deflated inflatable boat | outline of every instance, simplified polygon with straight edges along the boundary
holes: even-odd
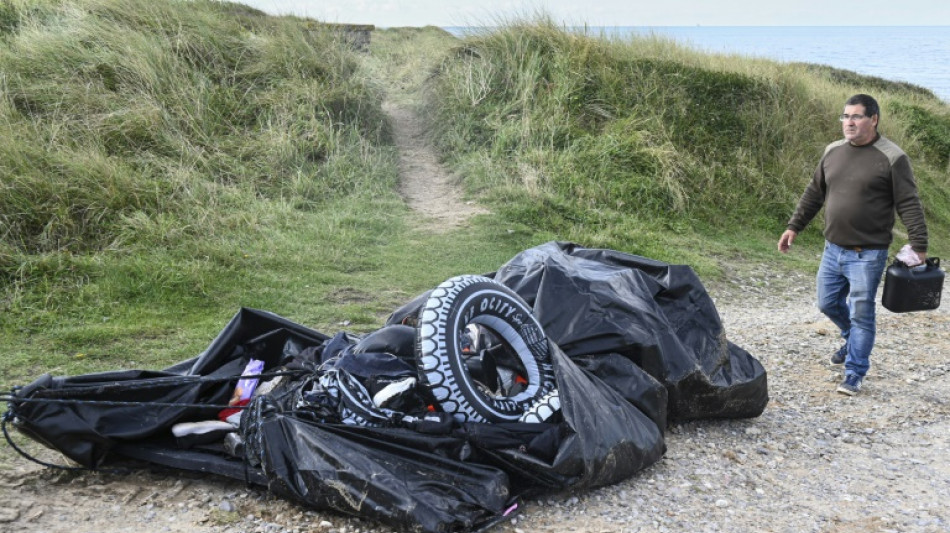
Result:
[[[665,453],[664,430],[670,420],[757,417],[768,403],[766,373],[755,357],[727,340],[714,304],[691,269],[614,251],[553,242],[522,252],[488,276],[465,275],[452,278],[396,310],[381,329],[362,336],[341,332],[331,337],[263,310],[241,309],[201,355],[161,371],[131,370],[65,377],[42,376],[8,396],[8,421],[22,433],[57,450],[84,467],[95,468],[132,460],[246,480],[308,506],[372,519],[402,530],[441,532],[483,530],[510,517],[521,497],[566,489],[587,489],[621,481],[657,461]]]

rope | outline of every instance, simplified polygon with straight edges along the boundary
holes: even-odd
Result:
[[[243,379],[268,378],[288,375],[293,376],[309,372],[305,370],[288,371],[217,378],[182,376],[182,378],[167,379],[158,383],[153,382],[164,378],[151,378],[149,383],[135,384],[120,381],[105,385],[101,384],[67,389],[41,389],[34,392],[33,397],[18,397],[15,392],[23,387],[15,387],[13,392],[0,396],[0,402],[22,403],[79,404],[111,407],[126,406],[138,406],[228,409],[232,408],[243,409],[243,406],[220,405],[203,403],[161,402],[145,401],[121,401],[89,400],[69,397],[87,394],[104,394],[112,391],[139,390],[185,384],[217,383]],[[55,394],[57,398],[46,397]]]
[[[7,426],[8,421],[12,418],[12,412],[8,410],[3,417],[0,427],[7,443],[18,453],[23,457],[30,461],[45,467],[65,471],[94,471],[94,468],[64,466],[46,462],[38,459],[16,445],[9,433]]]
[[[75,404],[104,406],[108,407],[131,406],[172,407],[219,409],[245,409],[247,406],[239,405],[223,405],[200,403],[153,402],[143,401],[139,402],[133,401],[115,401],[72,399],[42,398],[19,398],[8,396],[0,396],[0,401],[15,403],[37,403],[60,404]]]
[[[59,465],[43,461],[31,455],[15,444],[6,426],[14,417],[14,406],[21,403],[76,404],[110,407],[133,406],[170,407],[210,409],[246,409],[248,405],[221,405],[202,403],[136,401],[118,401],[92,400],[68,397],[86,394],[101,394],[114,390],[141,390],[151,388],[165,387],[171,385],[227,382],[242,379],[268,378],[288,375],[295,376],[309,371],[303,370],[288,371],[225,377],[219,378],[183,376],[179,378],[146,378],[150,382],[144,383],[116,382],[105,385],[101,384],[69,389],[42,389],[33,392],[36,397],[18,397],[16,393],[24,387],[16,386],[11,392],[0,396],[0,402],[8,402],[8,409],[3,416],[0,428],[8,444],[20,455],[30,461],[45,467],[65,471],[95,471],[111,473],[126,472],[120,469],[100,469],[88,467],[76,467]],[[42,397],[44,393],[65,396],[58,398]]]
[[[217,383],[228,382],[243,379],[267,378],[283,376],[294,376],[310,372],[304,370],[287,371],[220,377],[216,378],[201,376],[183,376],[179,377],[169,376],[146,378],[140,380],[118,381],[107,384],[102,384],[74,387],[67,389],[43,389],[35,391],[35,396],[41,397],[45,394],[55,395],[61,398],[89,394],[101,394],[116,390],[141,390],[166,387],[173,385]]]

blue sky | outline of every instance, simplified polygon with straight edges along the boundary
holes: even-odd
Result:
[[[382,27],[411,26],[467,26],[490,25],[502,20],[544,11],[559,23],[571,25],[612,26],[686,26],[701,25],[714,26],[753,25],[770,26],[797,25],[820,26],[927,25],[950,25],[950,0],[864,0],[860,2],[835,0],[799,0],[771,3],[761,0],[595,0],[591,2],[572,0],[527,1],[511,0],[243,0],[244,4],[255,7],[271,14],[291,14],[313,18],[326,22],[373,24]],[[855,43],[863,49],[873,43]]]

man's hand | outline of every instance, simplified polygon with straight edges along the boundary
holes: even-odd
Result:
[[[797,235],[798,234],[794,230],[788,229],[781,236],[778,242],[778,250],[783,253],[787,253],[791,246]]]

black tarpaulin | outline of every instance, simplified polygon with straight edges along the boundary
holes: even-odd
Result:
[[[658,460],[666,450],[660,429],[632,404],[577,365],[551,345],[564,418],[560,441],[552,458],[540,457],[516,446],[497,448],[472,434],[491,431],[491,424],[469,424],[446,435],[428,435],[401,428],[378,428],[312,423],[305,412],[292,409],[292,393],[282,399],[255,406],[241,421],[252,461],[259,461],[272,490],[314,506],[377,519],[390,524],[421,524],[426,531],[463,531],[503,513],[513,495],[572,487],[587,488],[609,484],[626,478]]]
[[[266,357],[275,366],[283,354],[288,340],[299,339],[301,343],[321,344],[327,336],[268,312],[242,308],[202,354],[161,371],[135,370],[96,373],[78,376],[62,377],[42,376],[18,392],[17,396],[34,399],[70,400],[76,403],[25,403],[17,408],[18,428],[84,466],[96,467],[105,459],[115,444],[166,437],[171,426],[180,421],[213,419],[220,408],[205,409],[154,404],[203,404],[220,406],[227,402],[236,381],[223,379],[239,375],[250,356]],[[127,402],[133,405],[103,405],[102,402]]]
[[[614,384],[613,367],[600,365],[599,356],[618,354],[628,359],[668,389],[669,420],[754,417],[760,415],[768,402],[766,373],[760,363],[745,350],[727,340],[719,315],[712,300],[693,270],[687,266],[669,264],[612,250],[584,248],[573,244],[551,242],[523,252],[501,267],[494,278],[513,289],[529,303],[549,338],[569,356],[584,362]],[[660,402],[644,377],[631,375],[626,391],[638,391],[633,400],[649,412],[655,412]]]
[[[498,269],[493,277],[516,292],[532,306],[548,338],[560,404],[558,415],[546,423],[460,424],[436,417],[436,423],[406,423],[411,417],[376,418],[373,425],[344,424],[313,394],[330,372],[340,376],[343,384],[377,378],[380,373],[401,379],[411,372],[411,350],[405,350],[406,326],[390,326],[363,336],[341,333],[331,337],[267,312],[242,308],[201,355],[160,372],[128,371],[69,377],[42,377],[18,391],[10,406],[18,429],[92,468],[126,456],[184,469],[208,471],[231,476],[245,470],[247,478],[306,506],[374,519],[398,529],[436,532],[471,531],[503,519],[518,496],[572,488],[585,489],[617,482],[658,461],[665,451],[663,432],[668,419],[757,416],[767,403],[765,372],[750,354],[726,340],[715,307],[691,269],[607,250],[591,250],[568,244],[550,243],[523,252]],[[214,419],[250,358],[265,361],[264,373],[296,371],[270,392],[253,398],[235,431],[244,445],[240,453],[215,445],[181,451],[169,431],[175,423]],[[46,398],[140,402],[136,405],[111,406],[34,401]],[[392,318],[411,316],[422,299],[418,298],[394,313]],[[189,404],[157,407],[152,402]]]
[[[466,531],[501,515],[510,499],[508,478],[503,470],[471,461],[464,461],[444,456],[437,451],[458,447],[458,442],[447,441],[434,451],[428,448],[411,446],[420,437],[409,429],[383,429],[312,423],[289,414],[273,414],[247,423],[253,428],[248,451],[259,459],[270,490],[315,508],[332,510],[379,521],[390,525],[429,531]]]

